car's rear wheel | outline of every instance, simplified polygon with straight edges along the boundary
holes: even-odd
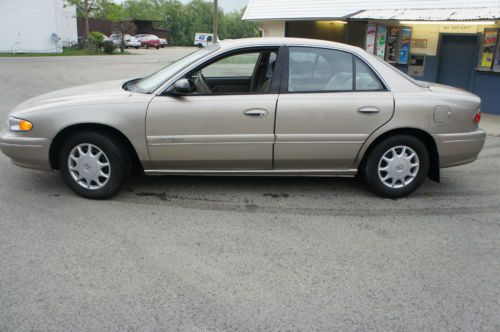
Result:
[[[60,152],[59,161],[59,167],[64,180],[67,184],[74,192],[83,197],[93,199],[106,199],[111,197],[117,193],[123,184],[129,178],[131,171],[131,163],[130,158],[124,145],[117,139],[109,137],[102,133],[89,131],[87,132],[80,132],[73,135],[64,143]]]
[[[161,46],[156,46],[156,49],[159,49],[160,47]]]
[[[395,135],[387,138],[378,143],[371,151],[361,171],[366,182],[375,193],[381,196],[389,198],[397,198],[404,197],[411,194],[421,186],[427,176],[429,168],[429,154],[424,143],[416,137],[404,135]]]

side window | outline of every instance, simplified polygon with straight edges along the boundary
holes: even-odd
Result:
[[[353,91],[353,58],[349,53],[333,50],[316,48],[300,47],[290,47],[289,76],[288,88],[289,92],[335,91]]]
[[[248,77],[252,76],[256,66],[260,53],[256,52],[257,53],[249,53],[239,54],[227,57],[214,63],[209,65],[202,69],[202,73],[206,78],[221,77]]]
[[[243,51],[240,53],[233,53],[210,63],[201,66],[184,76],[189,82],[192,91],[190,93],[194,95],[199,94],[205,95],[210,94],[260,94],[269,93],[272,87],[271,85],[278,56],[278,49],[273,48],[254,51]]]
[[[356,67],[356,91],[379,91],[384,89],[379,79],[369,66],[364,62],[357,57],[355,61]]]

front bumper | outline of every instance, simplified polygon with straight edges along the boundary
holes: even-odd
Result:
[[[23,167],[42,170],[52,170],[49,159],[50,139],[44,138],[24,137],[9,133],[2,133],[0,136],[0,149],[5,155],[11,159],[14,164]]]
[[[433,135],[436,143],[440,158],[440,167],[443,168],[457,166],[469,163],[476,160],[484,145],[486,137],[486,132],[478,128],[476,131],[465,133],[439,134]]]

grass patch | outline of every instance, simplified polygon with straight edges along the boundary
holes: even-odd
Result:
[[[35,57],[56,56],[80,56],[109,55],[103,52],[99,52],[91,50],[80,49],[68,48],[64,48],[62,53],[18,53],[14,54],[8,53],[0,53],[0,57]],[[125,54],[123,55],[132,54],[126,51],[122,53],[118,50],[113,53],[113,55],[120,55]]]

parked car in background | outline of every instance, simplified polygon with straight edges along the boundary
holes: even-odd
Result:
[[[134,37],[138,39],[140,42],[144,37],[148,36],[160,39],[159,37],[153,34],[136,34]]]
[[[122,39],[122,38],[121,34],[117,34],[115,33],[109,36],[109,40],[110,40],[118,47],[120,46]]]
[[[167,46],[168,44],[167,40],[163,38],[159,38],[160,40],[160,47],[163,48]]]
[[[141,47],[150,48],[148,47],[153,47],[157,49],[161,48],[160,47],[160,40],[157,36],[151,35],[145,35],[140,39],[141,45]]]
[[[146,36],[148,34],[136,34],[134,37],[140,41],[141,41],[142,37]]]
[[[129,35],[125,35],[125,48],[127,48],[131,47],[137,49],[141,47],[141,43],[138,39],[134,37]]]
[[[196,33],[193,45],[200,47],[206,47],[213,44],[214,42],[214,35],[210,33]]]
[[[69,187],[84,198],[105,199],[117,193],[135,165],[149,175],[267,175],[360,176],[376,194],[391,198],[405,197],[418,189],[428,177],[439,183],[441,168],[462,165],[475,161],[485,142],[485,132],[479,128],[481,99],[473,94],[456,88],[417,81],[360,48],[338,43],[307,39],[281,38],[257,38],[222,42],[199,50],[142,79],[104,82],[55,91],[29,100],[17,106],[8,116],[8,127],[0,136],[0,148],[16,165],[43,170],[59,169]]]

